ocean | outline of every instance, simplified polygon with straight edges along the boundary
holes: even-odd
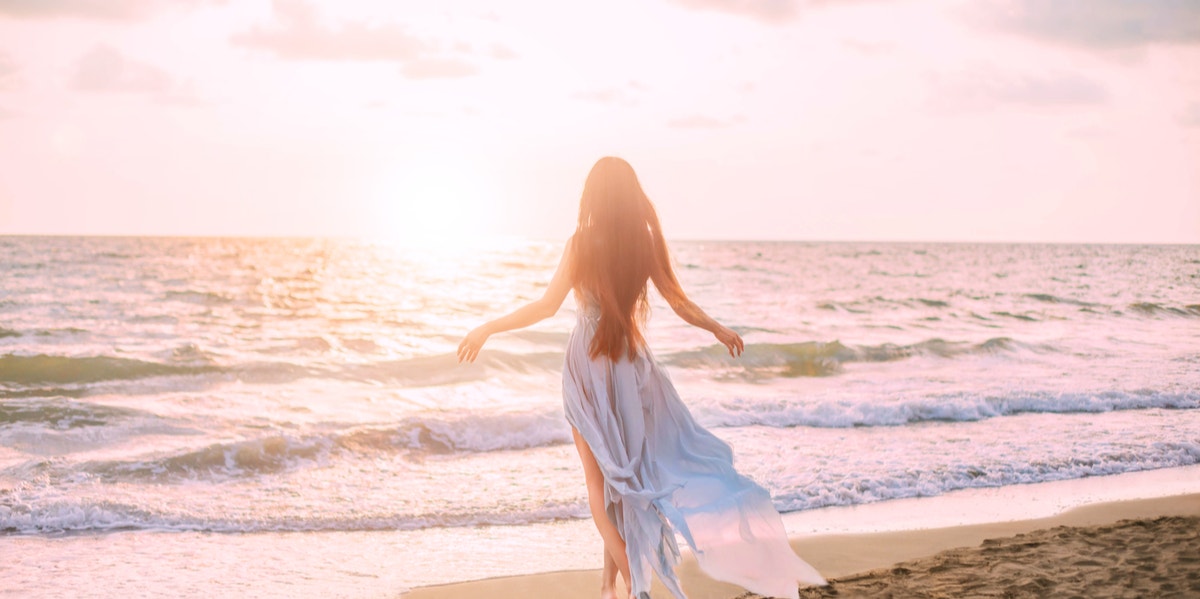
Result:
[[[493,336],[475,364],[458,365],[453,351],[466,331],[541,295],[561,255],[562,243],[510,239],[471,249],[418,248],[340,239],[22,237],[0,237],[0,555],[0,594],[115,597],[141,593],[270,596],[393,596],[414,585],[465,580],[480,572],[463,564],[468,546],[485,537],[528,549],[564,530],[587,531],[586,489],[561,406],[561,354],[576,314],[570,297],[557,315],[530,329]],[[734,447],[737,467],[769,490],[779,511],[795,513],[1013,486],[1200,465],[1200,246],[680,241],[672,245],[679,279],[694,301],[745,337],[745,355],[731,359],[709,334],[682,323],[653,292],[648,341],[698,420]],[[526,569],[560,567],[552,555]]]

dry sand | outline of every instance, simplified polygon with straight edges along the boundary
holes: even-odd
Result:
[[[797,552],[834,582],[826,589],[805,589],[803,597],[1128,597],[1200,597],[1200,493],[1173,497],[1098,504],[1078,508],[1050,518],[922,530],[865,534],[812,536],[792,541]],[[530,598],[592,599],[598,596],[599,571],[589,570],[513,577],[415,589],[405,599]],[[737,587],[713,581],[699,573],[693,560],[685,560],[679,571],[690,599],[725,599],[758,597]],[[660,587],[652,594],[656,599],[670,597]]]

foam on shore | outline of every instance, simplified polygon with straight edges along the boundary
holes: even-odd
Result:
[[[1058,526],[1090,526],[1108,524],[1124,519],[1200,515],[1200,466],[1067,481],[962,491],[937,497],[908,499],[860,506],[829,508],[785,515],[785,523],[797,552],[827,577],[834,578],[867,571],[957,547],[975,546],[987,539],[1002,537]],[[595,597],[599,583],[599,570],[569,570],[418,588],[406,595],[406,599],[463,599],[486,596],[501,599],[535,596],[553,596],[567,599]],[[745,592],[741,588],[713,581],[700,573],[689,556],[679,570],[691,599],[730,599]],[[657,588],[654,599],[670,597]]]
[[[132,596],[245,596],[290,598],[429,599],[534,597],[595,598],[599,583],[600,543],[591,521],[572,519],[528,525],[434,528],[408,530],[225,533],[132,530],[114,532],[0,536],[0,552],[12,557],[5,565],[5,589],[18,596],[68,596],[81,593],[104,599]],[[1106,524],[1121,519],[1200,513],[1200,466],[1058,482],[961,491],[938,497],[881,502],[862,506],[813,510],[784,516],[800,554],[829,577],[838,577],[957,547],[1062,523]],[[742,591],[696,578],[693,565],[681,571],[693,599],[732,599]]]

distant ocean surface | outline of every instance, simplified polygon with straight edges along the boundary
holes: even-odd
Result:
[[[420,250],[352,240],[0,237],[0,537],[143,530],[227,533],[402,530],[494,524],[523,525],[588,516],[583,478],[561,407],[561,360],[575,312],[570,297],[558,315],[528,330],[494,336],[474,365],[458,365],[452,353],[465,331],[539,296],[561,256],[562,243],[510,242],[475,251]],[[672,246],[681,283],[699,305],[745,336],[746,353],[731,360],[708,334],[684,324],[654,295],[649,342],[698,419],[733,446],[739,468],[765,486],[783,512],[995,487],[1200,464],[1200,246],[745,242],[678,242]]]

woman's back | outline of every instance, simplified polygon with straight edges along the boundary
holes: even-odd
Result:
[[[598,161],[589,174],[582,194],[577,228],[568,249],[571,256],[574,287],[600,308],[601,318],[590,352],[594,358],[604,354],[613,360],[636,352],[644,342],[641,327],[648,312],[647,283],[652,278],[667,298],[682,295],[670,265],[669,255],[656,211],[641,187],[631,166],[619,158],[608,157]]]

